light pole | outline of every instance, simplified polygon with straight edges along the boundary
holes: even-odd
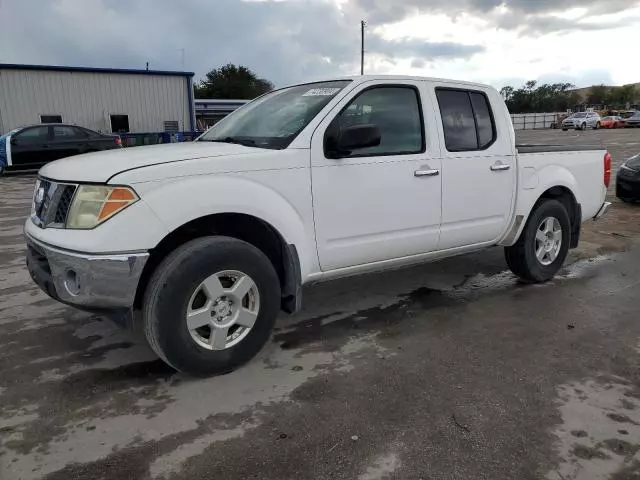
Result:
[[[365,31],[366,21],[362,19],[361,24],[361,75],[364,75],[364,55],[365,49],[364,51]]]

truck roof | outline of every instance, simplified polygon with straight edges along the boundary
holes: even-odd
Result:
[[[472,82],[460,80],[439,78],[435,77],[412,76],[402,75],[386,75],[382,74],[380,75],[376,74],[374,75],[350,76],[337,77],[332,79],[318,80],[316,81],[347,80],[354,81],[358,83],[374,80],[399,80],[433,81],[437,82],[468,85],[469,86],[494,88],[489,85],[476,82]]]

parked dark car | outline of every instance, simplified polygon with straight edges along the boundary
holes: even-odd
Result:
[[[616,183],[616,196],[626,202],[631,202],[640,201],[640,155],[636,155],[625,162],[620,168],[617,174]]]
[[[103,134],[79,126],[60,124],[40,124],[18,128],[0,137],[0,175],[6,170],[21,170],[38,168],[49,162],[62,158],[84,153],[123,147],[119,136]]]
[[[634,114],[629,117],[625,119],[626,126],[630,128],[633,128],[640,127],[640,112],[635,112]]]

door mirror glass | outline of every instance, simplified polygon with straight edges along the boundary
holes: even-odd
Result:
[[[354,150],[379,146],[381,142],[381,133],[378,126],[371,124],[363,124],[361,125],[353,125],[342,129],[339,133],[337,141],[337,149],[339,153],[345,152],[347,154]]]

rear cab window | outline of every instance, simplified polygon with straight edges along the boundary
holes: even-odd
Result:
[[[436,87],[436,94],[441,116],[446,147],[449,152],[464,152],[485,150],[495,143],[496,137],[496,125],[490,103],[485,93],[478,91],[454,88]]]

